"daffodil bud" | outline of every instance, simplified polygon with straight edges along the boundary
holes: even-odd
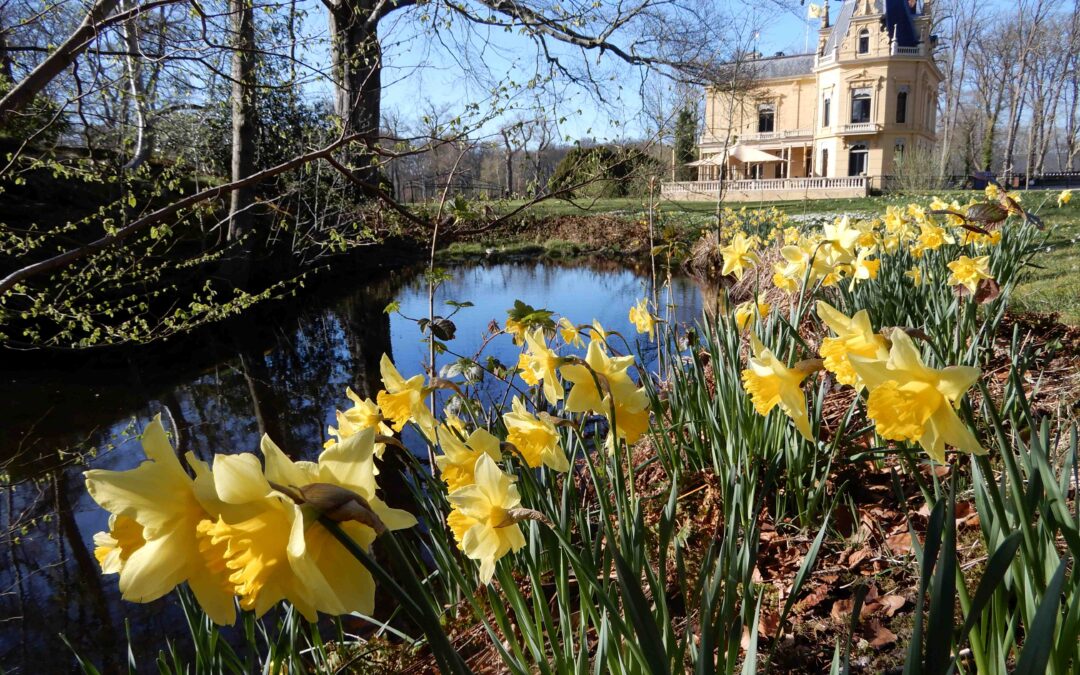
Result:
[[[553,527],[552,522],[542,513],[536,510],[521,507],[513,508],[507,510],[505,519],[494,527],[499,528],[508,527],[525,520],[532,520]]]
[[[464,396],[457,384],[447,379],[438,377],[434,377],[429,380],[428,386],[424,387],[425,394],[430,393],[435,390],[442,389],[451,390],[458,394]]]
[[[806,375],[819,371],[824,369],[824,361],[821,359],[806,359],[798,361],[794,364],[793,369]]]
[[[367,525],[376,531],[377,535],[386,531],[386,526],[364,498],[352,491],[337,485],[322,483],[314,483],[298,488],[306,503],[314,507],[324,516],[336,522],[355,521]]]
[[[271,487],[292,499],[296,504],[312,506],[319,514],[336,522],[355,521],[370,527],[379,535],[386,531],[386,526],[363,497],[352,491],[337,485],[325,483],[314,483],[299,487],[285,486],[270,482]]]
[[[402,442],[398,439],[392,436],[377,434],[374,437],[374,443],[379,444],[393,445],[404,450],[406,449]]]

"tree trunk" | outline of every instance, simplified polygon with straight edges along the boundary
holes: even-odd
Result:
[[[255,85],[255,32],[252,1],[248,0],[229,0],[234,36],[234,50],[232,56],[232,88],[231,97],[232,137],[231,178],[234,183],[255,173],[255,148],[257,115]],[[251,229],[253,215],[251,208],[254,196],[254,185],[242,187],[232,192],[230,205],[228,240],[236,240]]]
[[[118,4],[120,0],[98,0],[76,30],[51,54],[43,61],[25,78],[11,89],[0,101],[0,123],[12,113],[23,109],[50,82],[73,62],[77,56],[87,49],[99,31],[99,24],[111,14]]]
[[[986,127],[984,131],[981,149],[981,167],[982,171],[992,171],[994,144],[996,132],[997,116],[986,118]]]
[[[504,141],[505,149],[504,161],[505,163],[505,180],[504,197],[509,198],[513,193],[514,180],[513,169],[513,148],[510,141],[508,132],[504,129],[501,133]]]
[[[358,180],[375,187],[379,180],[379,169],[374,149],[378,143],[381,115],[381,50],[377,33],[377,18],[373,16],[375,0],[338,0],[330,6],[330,27],[332,39],[332,56],[335,81],[335,111],[340,118],[346,134],[358,133],[361,141],[346,148],[346,164]]]
[[[134,18],[122,25],[122,32],[127,51],[125,62],[130,94],[132,98],[136,127],[136,141],[131,160],[126,163],[125,168],[131,170],[136,169],[148,160],[153,153],[154,139],[150,117],[148,94],[143,75],[141,49],[138,34],[138,18]]]
[[[14,73],[12,60],[9,52],[7,48],[7,31],[0,23],[0,81],[14,84]]]

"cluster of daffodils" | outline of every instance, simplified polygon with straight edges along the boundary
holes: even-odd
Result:
[[[819,285],[826,288],[844,284],[849,292],[858,284],[878,278],[883,257],[904,253],[907,266],[914,263],[906,273],[913,286],[919,286],[929,277],[974,295],[983,282],[993,282],[988,250],[1000,244],[1003,231],[995,225],[1009,214],[1021,213],[1018,193],[1006,193],[991,185],[986,192],[986,201],[973,198],[966,204],[934,198],[927,208],[914,203],[903,207],[890,204],[881,218],[856,219],[845,215],[808,232],[795,227],[778,226],[764,239],[736,227],[725,229],[725,245],[718,250],[723,257],[722,273],[741,281],[745,274],[763,264],[763,248],[775,243],[779,248],[780,260],[771,266],[771,284],[789,294]],[[926,263],[927,254],[953,245],[968,247],[966,254]],[[1072,195],[1067,190],[1058,197],[1059,205],[1067,204]],[[950,275],[937,277],[935,266],[947,266]],[[972,219],[971,213],[985,219],[988,213],[992,216],[986,221]],[[947,249],[950,255],[956,254],[954,247]]]
[[[774,265],[773,284],[784,291],[796,293],[804,284],[809,285],[835,286],[845,279],[849,279],[849,289],[863,281],[876,278],[881,263],[876,257],[878,249],[878,241],[875,235],[877,221],[858,221],[853,223],[847,215],[832,223],[824,225],[821,232],[800,235],[797,231],[785,233],[786,245],[781,248],[782,261]]]
[[[372,613],[374,601],[374,581],[369,571],[319,521],[327,517],[355,542],[368,551],[381,532],[411,527],[417,522],[410,513],[389,507],[378,498],[374,464],[377,424],[366,427],[358,415],[339,416],[339,440],[328,445],[315,462],[292,460],[266,436],[261,443],[262,459],[250,453],[215,456],[211,465],[188,453],[184,457],[187,468],[174,451],[158,418],[149,424],[141,437],[145,460],[131,471],[90,470],[85,475],[89,495],[110,514],[108,531],[95,534],[95,554],[105,574],[117,574],[123,599],[147,603],[163,596],[185,582],[212,621],[224,625],[235,622],[235,604],[260,616],[280,601],[287,601],[312,622],[319,612],[335,615],[353,612]]]
[[[543,519],[538,513],[522,506],[512,466],[568,472],[571,464],[562,446],[558,427],[573,422],[541,410],[531,411],[521,398],[513,397],[511,409],[501,417],[507,433],[503,443],[485,429],[466,430],[466,425],[452,415],[435,427],[436,443],[443,453],[435,458],[452,507],[446,521],[464,555],[478,562],[481,582],[491,582],[498,559],[525,546],[525,539],[519,524],[524,519]],[[582,347],[586,330],[590,337],[585,357],[560,355],[550,346],[544,325],[532,326],[509,318],[505,329],[522,348],[516,371],[526,384],[538,389],[547,405],[564,413],[597,414],[609,419],[608,447],[613,447],[616,439],[635,443],[649,427],[649,401],[644,389],[636,384],[627,372],[635,359],[631,356],[613,356],[607,344],[608,333],[596,322],[590,327],[576,326],[564,317],[557,325],[557,332],[566,347]],[[630,311],[642,332],[655,332],[655,321],[643,302]],[[514,465],[506,461],[506,453],[519,459]]]
[[[885,439],[918,443],[935,461],[944,462],[946,446],[977,454],[985,452],[978,441],[956,413],[962,398],[981,373],[976,367],[956,366],[936,369],[926,365],[920,351],[906,332],[896,329],[888,337],[874,331],[867,310],[861,310],[850,318],[827,303],[819,300],[816,313],[833,334],[822,341],[819,351],[820,358],[801,361],[789,367],[752,334],[751,339],[752,352],[742,376],[743,383],[757,413],[767,415],[776,407],[792,419],[801,435],[811,442],[815,440],[802,383],[809,375],[822,369],[831,373],[840,384],[867,391],[866,404],[867,416],[874,421],[878,435]]]

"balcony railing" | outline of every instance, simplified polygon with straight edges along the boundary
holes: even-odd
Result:
[[[839,49],[838,47],[826,54],[821,54],[816,57],[816,66],[822,66],[831,64],[839,60]]]
[[[749,133],[742,135],[738,140],[745,141],[766,141],[805,138],[811,137],[814,132],[810,129],[794,129],[778,131]]]
[[[840,131],[845,134],[855,134],[876,133],[881,129],[879,124],[872,122],[861,122],[857,123],[850,123],[842,125]]]
[[[922,55],[922,47],[918,45],[916,46],[900,46],[892,42],[891,51],[891,55],[904,55],[917,56]]]
[[[836,177],[832,178],[822,177],[743,180],[724,180],[667,182],[662,184],[661,189],[662,196],[674,198],[691,194],[715,196],[723,187],[724,193],[739,192],[789,191],[802,191],[840,189],[848,190],[853,189],[865,191],[868,185],[868,177],[864,176]]]

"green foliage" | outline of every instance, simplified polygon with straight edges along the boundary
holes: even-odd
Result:
[[[687,107],[680,110],[677,117],[674,132],[674,153],[676,165],[676,179],[680,181],[694,180],[697,175],[696,169],[685,165],[696,160],[697,122],[694,111]]]
[[[648,178],[659,174],[663,171],[660,162],[636,148],[601,145],[588,147],[576,147],[569,151],[556,168],[549,182],[549,189],[553,191],[569,191],[568,197],[614,198],[644,194]]]
[[[8,116],[0,125],[0,148],[7,150],[9,146],[14,149],[24,142],[29,142],[32,147],[48,147],[53,145],[70,126],[65,116],[60,114],[60,106],[45,94],[36,95],[28,106],[17,114]],[[0,75],[0,98],[9,91],[13,85]]]

